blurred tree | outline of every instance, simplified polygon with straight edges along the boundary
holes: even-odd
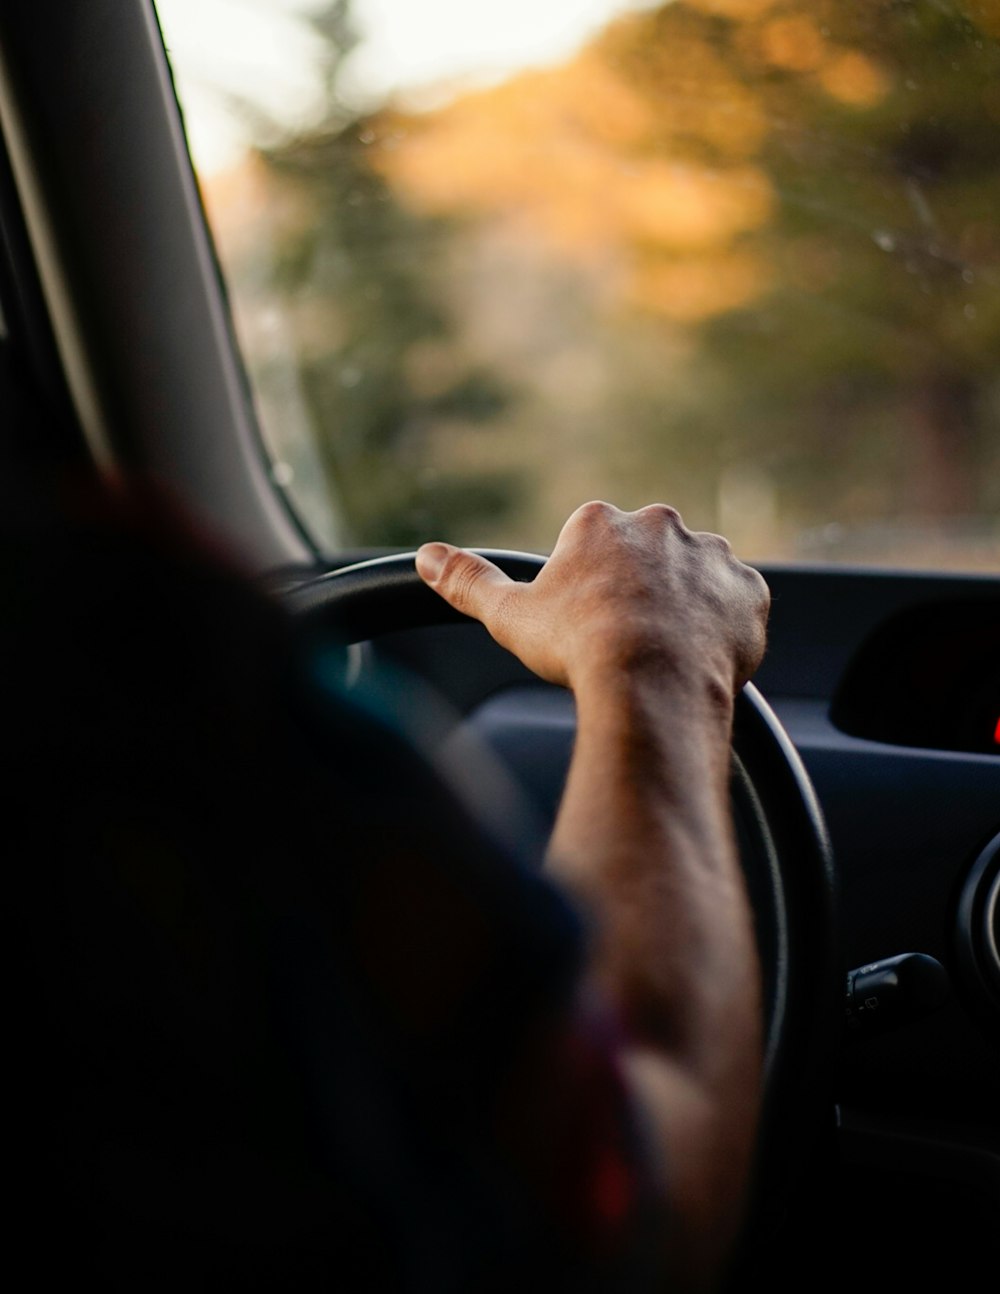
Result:
[[[720,526],[757,554],[788,554],[802,530],[883,523],[924,527],[1000,516],[1000,233],[1000,0],[686,0],[632,7],[563,64],[533,69],[419,112],[387,106],[359,116],[341,97],[345,65],[356,43],[348,0],[333,0],[308,19],[320,39],[325,112],[310,131],[259,150],[254,161],[269,228],[247,240],[243,282],[262,304],[256,366],[275,393],[267,422],[290,419],[289,367],[348,537],[360,543],[410,543],[432,531],[462,540],[487,538],[491,520],[503,516],[507,543],[546,544],[567,508],[594,493],[632,506],[669,496],[695,525]],[[268,304],[276,303],[290,344],[275,344]]]
[[[747,237],[748,246],[769,268],[769,286],[754,310],[733,312],[710,323],[704,341],[730,375],[729,417],[754,451],[781,471],[798,516],[840,521],[866,517],[967,518],[1000,514],[1000,428],[995,398],[1000,350],[1000,242],[994,214],[1000,201],[1000,48],[988,32],[958,8],[927,2],[845,4],[840,0],[771,5],[751,19],[731,4],[724,20],[716,12],[714,41],[740,68],[745,82],[757,85],[769,126],[757,157],[777,196],[773,218]]]
[[[406,145],[371,159],[411,211],[507,229],[512,255],[529,244],[543,248],[550,264],[572,264],[608,308],[590,322],[616,355],[646,319],[670,353],[680,330],[693,344],[686,364],[645,371],[639,391],[635,364],[618,364],[622,380],[601,406],[612,424],[629,428],[630,456],[647,486],[655,477],[691,480],[751,468],[776,480],[790,525],[898,516],[959,519],[998,512],[996,388],[1000,335],[1000,245],[993,216],[1000,198],[1000,52],[996,0],[966,0],[964,10],[931,0],[679,0],[619,19],[566,65],[529,72],[421,116],[382,114],[381,122],[405,135]],[[613,480],[622,441],[609,435],[605,467]]]
[[[450,364],[431,381],[422,380],[421,358],[447,339],[455,326],[438,280],[450,222],[413,213],[400,204],[371,156],[400,147],[405,132],[359,115],[339,95],[343,66],[357,43],[348,0],[335,0],[303,18],[320,38],[324,113],[311,129],[257,150],[247,166],[257,166],[255,209],[266,211],[265,229],[246,239],[233,276],[242,289],[244,318],[257,307],[268,323],[279,317],[288,344],[275,348],[263,330],[249,326],[251,359],[270,423],[291,416],[287,367],[293,363],[301,419],[294,435],[311,434],[340,525],[337,539],[359,545],[408,545],[433,534],[447,538],[468,519],[488,520],[504,513],[518,488],[517,473],[451,466],[429,451],[428,442],[454,422],[473,432],[495,418],[511,400],[511,388],[485,366],[469,365],[453,350]],[[256,131],[258,137],[274,136],[273,129]]]

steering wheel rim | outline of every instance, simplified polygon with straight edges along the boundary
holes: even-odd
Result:
[[[733,812],[740,841],[755,837],[755,870],[748,870],[745,849],[741,849],[760,942],[769,925],[769,960],[764,969],[769,1006],[767,1014],[764,1098],[754,1192],[771,1209],[800,1169],[822,1128],[823,1114],[833,1108],[825,1093],[831,1058],[839,1035],[841,972],[838,953],[832,853],[822,813],[804,765],[774,712],[754,686],[748,683],[736,700],[733,735]],[[412,552],[359,562],[305,582],[284,593],[283,601],[304,631],[343,645],[363,642],[391,632],[474,621],[453,609],[420,579]],[[476,549],[514,580],[532,581],[546,561],[539,555],[503,550]]]

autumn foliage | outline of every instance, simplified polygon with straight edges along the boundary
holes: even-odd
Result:
[[[216,190],[219,223],[230,246],[243,324],[267,381],[289,371],[324,479],[347,531],[365,542],[409,542],[428,533],[539,546],[551,540],[559,516],[583,495],[606,495],[627,506],[670,497],[695,525],[727,529],[750,556],[825,556],[966,565],[1000,562],[1000,46],[1000,3],[990,0],[683,0],[660,6],[628,7],[564,64],[529,68],[497,84],[455,90],[430,111],[395,103],[356,119],[338,109],[312,133],[262,151],[240,173],[260,190],[238,220]],[[264,308],[280,311],[284,360],[259,326]]]

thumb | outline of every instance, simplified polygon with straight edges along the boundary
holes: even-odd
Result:
[[[416,556],[416,568],[422,579],[455,609],[484,623],[489,626],[501,603],[517,585],[497,567],[486,559],[472,552],[439,542],[422,545]]]

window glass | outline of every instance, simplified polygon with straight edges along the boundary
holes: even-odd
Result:
[[[667,4],[588,0],[160,0],[160,17],[278,484],[288,490],[322,545],[406,545],[431,536],[531,549],[549,547],[566,512],[590,496],[634,508],[659,498],[676,504],[692,527],[725,531],[747,558],[1000,569],[1000,4],[993,0],[685,0]]]

